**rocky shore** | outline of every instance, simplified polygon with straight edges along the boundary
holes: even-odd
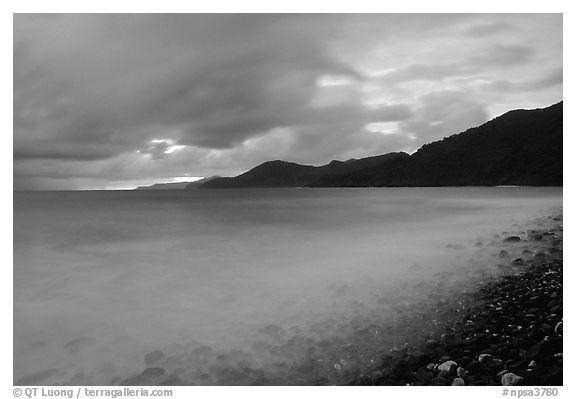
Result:
[[[459,261],[443,270],[427,277],[419,276],[413,284],[399,283],[389,291],[376,292],[368,305],[360,302],[345,314],[315,321],[306,329],[276,325],[262,326],[248,347],[220,351],[204,344],[178,346],[170,350],[155,348],[132,355],[141,371],[128,370],[123,372],[107,362],[96,374],[80,372],[66,379],[64,370],[53,368],[17,380],[17,385],[359,385],[438,385],[451,386],[504,385],[562,385],[563,340],[562,265],[562,215],[556,215],[534,221],[529,225],[514,225],[510,231],[472,241],[446,245]],[[71,341],[64,348],[74,355],[81,355],[95,343],[85,338]],[[411,265],[408,273],[426,273],[426,265]],[[352,300],[355,293],[347,293],[346,287],[335,287],[334,295],[348,295]],[[130,340],[122,340],[115,348],[119,349],[135,344]]]
[[[562,385],[562,217],[558,215],[538,221],[535,229],[504,232],[474,245],[477,256],[413,287],[400,286],[394,295],[387,294],[375,299],[381,308],[394,318],[381,319],[360,307],[357,317],[345,321],[332,319],[318,322],[314,327],[317,336],[295,334],[288,338],[281,326],[268,326],[264,331],[271,339],[257,342],[250,352],[236,350],[229,353],[219,353],[206,346],[197,348],[188,354],[189,361],[180,363],[175,358],[158,351],[148,353],[144,358],[147,368],[139,375],[113,383],[121,385],[439,385],[449,386],[492,385]],[[189,370],[189,363],[210,363],[210,368]],[[458,251],[463,249],[457,245],[450,245],[450,249]],[[414,265],[415,273],[422,266]]]
[[[463,316],[434,334],[429,334],[425,342],[414,346],[407,344],[399,349],[395,347],[373,367],[350,381],[351,385],[438,385],[442,386],[489,385],[533,385],[546,386],[563,384],[563,368],[562,237],[562,216],[549,217],[546,228],[525,232],[525,237],[510,235],[502,239],[504,244],[516,244],[522,256],[511,258],[507,250],[500,250],[498,268],[504,275],[479,284],[478,289],[457,299]],[[447,312],[450,308],[442,302],[436,305],[437,311]]]

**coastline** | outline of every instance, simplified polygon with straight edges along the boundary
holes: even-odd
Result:
[[[240,356],[238,366],[213,367],[205,374],[191,380],[172,373],[149,379],[152,369],[145,369],[141,375],[121,381],[120,385],[315,385],[498,385],[505,384],[528,385],[562,385],[562,341],[561,332],[562,308],[562,220],[561,213],[536,221],[537,229],[503,232],[482,243],[477,243],[477,258],[438,274],[439,278],[417,284],[413,291],[404,286],[396,297],[383,299],[382,309],[388,309],[393,318],[383,319],[360,312],[356,318],[338,321],[330,320],[317,323],[318,336],[295,335],[284,342],[263,347],[264,352],[284,354],[294,359],[289,363],[277,362],[265,369],[249,362],[243,364]],[[404,299],[418,295],[418,301]],[[448,247],[458,252],[458,245]],[[343,335],[338,335],[338,331],[348,331]]]
[[[305,330],[276,325],[264,326],[249,347],[227,350],[201,344],[174,348],[154,347],[132,354],[137,366],[126,371],[109,368],[105,385],[277,385],[501,385],[504,369],[522,379],[508,375],[507,379],[519,385],[562,385],[562,350],[561,323],[562,317],[562,210],[552,216],[510,226],[511,231],[492,230],[491,234],[465,243],[452,242],[445,247],[461,260],[426,279],[408,285],[399,283],[391,292],[382,290],[376,293],[368,307],[361,303],[331,317],[317,320]],[[89,373],[80,373],[65,379],[56,367],[18,379],[16,385],[102,385]],[[426,263],[410,265],[409,273],[426,272]]]
[[[382,358],[380,363],[349,381],[348,385],[455,385],[529,385],[550,386],[563,385],[562,326],[563,313],[562,292],[562,214],[550,216],[542,228],[525,232],[524,236],[508,236],[501,241],[514,245],[522,252],[522,256],[511,258],[505,250],[500,250],[498,268],[503,274],[479,283],[476,290],[465,294],[454,302],[447,304],[442,300],[434,305],[437,313],[448,312],[457,304],[462,317],[444,324],[442,330],[427,334],[426,341],[413,346],[407,343],[400,349],[395,348]]]

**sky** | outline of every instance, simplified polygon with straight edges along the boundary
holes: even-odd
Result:
[[[279,159],[313,165],[398,151],[413,152],[423,145],[481,124],[512,109],[545,107],[562,100],[562,14],[103,14],[15,14],[13,34],[14,105],[13,156],[14,190],[128,189],[157,182],[190,181],[203,176],[235,176],[265,161]]]

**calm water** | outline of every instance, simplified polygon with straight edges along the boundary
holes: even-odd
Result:
[[[161,366],[191,380],[201,375],[204,383],[223,383],[214,367],[222,358],[218,354],[235,354],[228,367],[241,358],[255,367],[263,367],[294,355],[271,351],[294,336],[321,339],[328,333],[317,323],[363,317],[375,313],[386,316],[382,298],[410,284],[427,281],[477,253],[477,243],[505,230],[526,228],[535,219],[562,207],[562,191],[558,188],[392,188],[383,189],[305,189],[14,193],[14,379],[47,370],[42,383],[69,382],[107,384],[140,373],[145,367],[143,354],[160,349],[167,355]]]

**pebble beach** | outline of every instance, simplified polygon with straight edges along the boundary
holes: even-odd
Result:
[[[278,361],[265,368],[255,366],[252,357],[240,352],[222,354],[205,347],[194,350],[203,358],[214,357],[213,366],[201,374],[192,377],[180,368],[171,373],[167,371],[170,359],[160,351],[150,352],[144,360],[148,367],[139,375],[116,382],[121,385],[358,385],[506,386],[523,385],[554,386],[563,383],[562,226],[561,213],[537,221],[534,229],[509,231],[475,244],[478,259],[468,259],[467,268],[444,273],[413,288],[401,287],[395,299],[382,299],[382,306],[392,309],[396,318],[381,325],[365,315],[344,322],[326,321],[316,325],[324,339],[295,335],[283,341],[261,345],[258,349],[268,355],[281,354],[283,359],[294,357],[292,362]],[[417,293],[421,297],[416,304],[406,305],[403,299]],[[271,336],[283,335],[282,329],[269,326]],[[457,273],[460,280],[456,285],[452,279]],[[334,331],[347,331],[345,335],[334,335]],[[459,251],[458,245],[451,245],[452,250]]]
[[[554,386],[563,384],[563,324],[562,279],[563,251],[561,210],[550,216],[542,217],[527,225],[515,225],[509,230],[470,243],[471,251],[458,243],[446,244],[447,250],[462,254],[461,262],[415,284],[399,284],[392,292],[382,292],[373,298],[374,307],[368,308],[360,302],[348,316],[319,319],[305,330],[274,325],[262,326],[257,339],[246,349],[221,350],[207,345],[183,346],[172,349],[158,348],[140,352],[135,359],[141,371],[120,372],[112,367],[101,371],[107,385],[346,385],[415,386],[432,385],[441,386],[522,385]],[[21,378],[16,385],[99,385],[97,374],[81,372],[67,378],[61,369],[53,368]],[[77,353],[88,350],[92,342],[84,337],[66,345]],[[409,268],[411,273],[420,273],[427,265],[414,264]],[[334,294],[339,295],[346,290],[341,287]]]
[[[424,342],[415,346],[406,343],[404,347],[392,349],[373,369],[352,380],[350,384],[369,385],[450,385],[455,386],[478,385],[527,385],[550,386],[563,384],[563,370],[562,235],[562,218],[560,214],[549,218],[542,229],[523,232],[519,235],[510,235],[502,239],[502,245],[511,245],[522,255],[512,258],[509,251],[503,249],[498,252],[498,269],[502,271],[502,276],[479,282],[476,290],[461,296],[457,301],[449,304],[443,302],[435,304],[436,313],[451,313],[456,305],[462,317],[447,324],[434,334],[430,334]]]

